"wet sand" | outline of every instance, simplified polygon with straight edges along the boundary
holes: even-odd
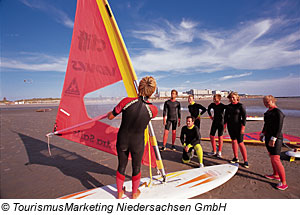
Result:
[[[92,188],[115,183],[115,173],[117,166],[117,157],[64,139],[56,136],[52,138],[50,143],[52,156],[48,153],[46,133],[51,132],[55,121],[57,110],[57,106],[52,106],[50,112],[36,112],[41,106],[20,107],[15,106],[11,107],[0,107],[1,115],[0,177],[1,198],[39,199],[54,198]],[[266,150],[263,145],[246,145],[250,167],[249,170],[241,167],[235,176],[226,183],[213,190],[195,198],[213,199],[217,198],[226,199],[266,199],[277,198],[281,199],[300,198],[300,159],[289,163],[289,158],[283,153],[289,149],[282,147],[281,159],[286,171],[287,180],[289,187],[286,191],[279,191],[275,189],[276,182],[266,179],[262,175],[272,173],[271,164]],[[196,156],[190,165],[181,164],[181,154],[182,148],[178,138],[176,144],[177,151],[168,150],[161,153],[166,172],[170,172],[193,168],[198,164]],[[201,142],[204,152],[204,162],[205,166],[227,163],[232,159],[233,155],[231,144],[224,143],[222,159],[208,156],[207,152],[211,151],[210,142]],[[285,119],[283,132],[300,137],[300,116],[292,116],[288,115]],[[278,106],[283,109],[300,110],[300,98],[292,99],[278,99]],[[164,127],[161,121],[153,121],[153,125],[159,144],[161,144]],[[263,121],[247,122],[246,132],[253,132],[262,130]],[[208,138],[211,121],[207,119],[201,119],[201,135]],[[240,101],[248,107],[263,107],[260,99],[249,99]],[[142,167],[142,177],[148,177],[148,167]],[[129,163],[126,173],[126,180],[130,180],[131,168]],[[198,102],[207,107],[211,100],[201,100]],[[188,112],[182,111],[183,126]],[[187,107],[187,102],[182,102],[182,107]],[[172,142],[169,134],[168,145]],[[261,115],[259,111],[253,115]],[[177,128],[178,136],[181,128]],[[238,157],[242,160],[240,152]],[[157,170],[153,169],[153,175]],[[161,116],[161,110],[158,115]]]

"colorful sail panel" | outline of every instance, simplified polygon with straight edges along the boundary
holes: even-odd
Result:
[[[265,144],[265,143],[260,141],[259,139],[260,135],[260,132],[253,132],[251,133],[245,133],[244,136],[244,143],[257,144]],[[283,141],[284,143],[289,145],[296,146],[300,147],[300,137],[286,134],[283,134]],[[224,135],[223,137],[223,141],[226,142],[230,142],[232,141],[229,135]],[[201,138],[201,140],[210,141],[210,138]],[[218,141],[218,138],[215,139]]]
[[[125,46],[119,34],[116,24],[109,24],[109,21],[114,22],[113,18],[106,1],[100,0],[89,0],[91,1],[78,0],[70,52],[66,74],[55,126],[55,131],[65,131],[59,133],[60,136],[69,140],[76,142],[116,155],[116,142],[118,129],[102,122],[92,119],[88,116],[84,102],[84,96],[89,93],[117,82],[126,79],[126,89],[130,96],[136,96],[133,91],[134,87],[133,81],[136,75],[127,69],[133,67],[128,62],[126,48],[115,48],[119,46]],[[143,160],[143,164],[149,165],[149,155],[148,147],[145,147],[145,151]],[[156,167],[156,162],[155,155],[151,146],[151,166]]]

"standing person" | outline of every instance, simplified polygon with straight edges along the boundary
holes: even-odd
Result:
[[[223,137],[224,125],[224,112],[227,106],[222,103],[221,102],[221,96],[220,94],[216,94],[213,96],[213,100],[214,102],[209,105],[207,110],[210,118],[213,121],[211,127],[210,134],[210,138],[212,146],[212,151],[211,155],[216,155],[221,158],[222,156]],[[217,151],[215,138],[215,134],[218,129],[219,146],[218,153]],[[214,110],[214,114],[212,117],[211,110],[212,109]]]
[[[186,118],[186,126],[183,126],[181,130],[180,140],[181,142],[184,147],[183,151],[182,158],[183,163],[189,163],[193,155],[193,150],[195,150],[199,160],[199,168],[204,167],[203,162],[203,152],[202,148],[200,144],[200,138],[201,138],[198,127],[194,125],[194,119],[191,115]]]
[[[169,131],[170,126],[172,125],[172,144],[171,148],[172,150],[176,150],[175,147],[176,133],[177,121],[178,123],[178,127],[180,126],[181,110],[180,102],[176,101],[176,96],[177,98],[178,93],[177,91],[173,89],[171,92],[171,99],[167,100],[164,104],[163,113],[163,123],[165,127],[163,138],[163,145],[161,148],[162,152],[164,150],[166,150],[166,145],[168,137]]]
[[[226,128],[227,123],[228,125],[228,131],[230,136],[232,140],[232,145],[234,156],[234,157],[231,161],[231,163],[237,163],[239,162],[238,155],[238,145],[239,147],[241,152],[244,160],[244,164],[242,165],[246,168],[249,168],[249,166],[247,158],[247,153],[246,148],[244,144],[243,139],[245,129],[246,119],[246,111],[243,105],[244,104],[239,103],[240,99],[239,95],[235,92],[231,92],[227,97],[231,103],[227,106],[225,113],[224,120],[224,131]]]
[[[265,106],[268,110],[264,114],[264,125],[260,137],[261,142],[265,137],[265,144],[270,156],[272,166],[273,170],[273,175],[265,175],[266,178],[282,181],[275,187],[280,190],[284,190],[288,188],[285,175],[285,170],[280,160],[280,156],[281,148],[283,141],[283,136],[282,132],[283,122],[285,115],[281,111],[281,110],[277,108],[276,103],[276,99],[271,95],[263,97],[263,102]]]
[[[199,128],[199,133],[200,131],[200,116],[204,114],[206,112],[206,108],[200,104],[196,103],[195,104],[194,97],[193,95],[189,95],[188,98],[189,105],[188,106],[189,111],[191,115],[191,116],[195,118],[195,120],[194,124]],[[200,112],[199,110],[201,110],[201,114]]]
[[[125,191],[125,187],[123,187],[125,176],[125,172],[128,161],[129,152],[132,158],[132,198],[135,199],[140,195],[140,191],[138,188],[140,183],[141,173],[140,171],[142,158],[144,153],[144,132],[150,120],[156,116],[158,111],[156,107],[147,101],[149,97],[153,94],[156,88],[156,82],[154,78],[148,75],[141,80],[138,87],[139,97],[133,98],[125,98],[112,110],[114,111],[108,113],[108,119],[112,119],[122,112],[122,119],[119,131],[118,132],[116,145],[118,157],[118,168],[116,176],[116,181],[118,194],[117,198],[121,199]]]

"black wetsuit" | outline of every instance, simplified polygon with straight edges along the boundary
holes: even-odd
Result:
[[[158,111],[156,107],[150,103],[144,101],[143,97],[131,98],[127,97],[122,100],[114,109],[112,112],[115,117],[122,112],[122,121],[118,132],[116,145],[117,149],[119,165],[118,163],[118,172],[125,176],[125,170],[127,165],[129,152],[131,153],[132,161],[133,176],[139,174],[141,166],[141,163],[144,151],[144,132],[150,120],[156,116]]]
[[[182,158],[184,160],[190,160],[192,156],[192,151],[194,146],[198,144],[200,144],[200,138],[201,138],[199,130],[197,126],[194,126],[194,127],[190,129],[186,126],[183,126],[181,130],[180,140],[183,146],[185,144],[187,147],[190,143],[193,147],[191,147],[187,153],[185,150],[186,149],[183,149],[183,153]]]
[[[241,127],[246,125],[246,111],[244,107],[241,103],[234,104],[230,103],[227,107],[225,113],[224,119],[224,123],[227,124],[229,134],[232,140],[237,140],[238,144],[239,143],[243,142],[243,134],[241,134]]]
[[[167,116],[167,119],[165,129],[168,130],[169,130],[171,123],[172,125],[172,130],[176,130],[177,124],[177,120],[181,118],[181,109],[180,102],[176,101],[167,100],[164,104],[163,113],[163,117]]]
[[[224,127],[224,112],[226,109],[226,105],[222,104],[224,103],[219,103],[217,106],[215,103],[211,103],[208,107],[207,111],[209,116],[213,116],[212,115],[210,110],[213,109],[214,111],[213,121],[211,126],[210,135],[214,136],[217,130],[218,130],[218,136],[222,136],[223,135]]]
[[[264,124],[263,131],[262,131],[265,135],[265,142],[268,152],[272,155],[280,155],[282,143],[283,143],[283,136],[282,132],[283,122],[285,116],[278,108],[274,108],[274,109],[266,111],[264,114]],[[278,138],[275,142],[275,146],[271,148],[268,144],[271,138],[272,137]]]
[[[199,117],[199,112],[201,116],[202,115],[206,112],[206,108],[200,104],[196,103],[194,103],[189,105],[188,104],[188,108],[191,115],[192,116],[195,118],[194,124],[200,129],[200,119],[197,119],[198,115]],[[199,110],[201,109],[201,114]]]

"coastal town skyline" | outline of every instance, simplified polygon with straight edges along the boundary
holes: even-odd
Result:
[[[241,93],[260,95],[272,94],[276,96],[300,96],[299,27],[300,19],[299,14],[300,2],[295,0],[280,1],[270,0],[260,1],[256,0],[252,1],[201,1],[191,0],[184,3],[168,0],[164,1],[130,0],[126,1],[116,0],[109,2],[120,29],[136,72],[139,78],[149,75],[155,77],[160,91],[167,91],[174,88],[181,92],[193,89],[232,90]],[[39,0],[18,0],[16,1],[0,1],[0,8],[2,24],[1,33],[1,70],[0,75],[1,83],[0,98],[6,97],[9,101],[27,98],[59,98],[61,95],[71,42],[76,6],[76,1],[70,0],[61,1]],[[100,95],[113,97],[126,95],[122,81],[89,95],[92,97]],[[23,16],[14,16],[15,12]]]

